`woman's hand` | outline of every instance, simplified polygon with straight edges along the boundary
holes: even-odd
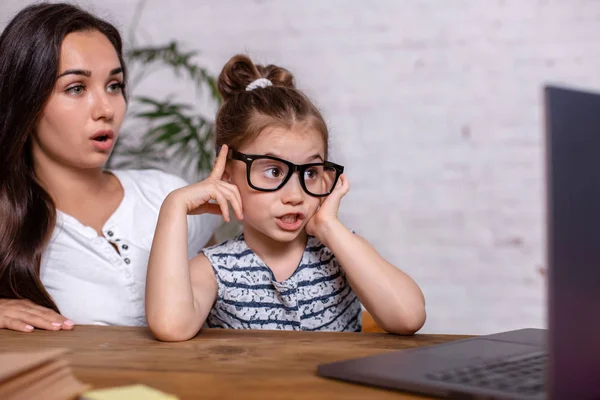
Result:
[[[29,300],[21,299],[0,299],[0,329],[7,329],[24,332],[30,332],[37,328],[54,331],[61,330],[72,330],[74,323],[52,310],[36,304]]]
[[[350,188],[349,183],[345,175],[341,174],[333,191],[324,200],[315,214],[308,222],[306,226],[306,230],[309,235],[316,236],[320,241],[324,242],[323,237],[326,233],[334,224],[338,222],[338,212],[342,197],[347,194]]]
[[[228,149],[228,145],[223,145],[218,155],[211,173],[208,178],[202,181],[176,190],[169,195],[170,198],[175,200],[178,204],[185,204],[187,214],[201,214],[208,213],[222,215],[226,222],[230,221],[228,202],[231,204],[236,216],[239,220],[243,219],[241,196],[237,187],[221,179],[226,165]]]

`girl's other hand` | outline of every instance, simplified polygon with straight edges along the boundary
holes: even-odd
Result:
[[[349,183],[345,175],[341,174],[334,189],[331,194],[329,194],[321,204],[314,216],[310,219],[306,226],[307,233],[320,239],[322,234],[334,223],[338,221],[338,212],[342,197],[347,194],[350,188]]]

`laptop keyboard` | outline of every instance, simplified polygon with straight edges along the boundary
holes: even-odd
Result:
[[[483,361],[472,365],[427,374],[426,377],[433,380],[501,391],[507,393],[514,393],[532,395],[541,394],[545,389],[545,376],[548,357],[547,352],[537,352],[524,355],[511,356],[503,358]]]

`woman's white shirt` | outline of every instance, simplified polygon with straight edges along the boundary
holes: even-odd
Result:
[[[137,326],[147,326],[144,301],[147,266],[150,250],[162,201],[172,191],[187,184],[179,177],[156,170],[112,170],[113,174],[118,178],[124,190],[124,197],[117,209],[104,225],[101,237],[93,228],[84,225],[70,215],[57,211],[57,222],[48,246],[43,253],[40,272],[42,282],[57,305],[62,315],[78,324]],[[206,244],[222,220],[219,216],[205,214],[197,216],[188,216],[188,246],[190,258],[196,255]]]

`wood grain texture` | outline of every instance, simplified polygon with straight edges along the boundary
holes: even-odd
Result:
[[[225,398],[246,399],[413,399],[421,397],[325,379],[315,375],[318,364],[461,339],[465,336],[447,335],[418,335],[406,337],[380,333],[329,333],[278,331],[254,331],[206,329],[189,341],[176,343],[159,342],[153,338],[147,328],[122,327],[78,326],[72,331],[51,332],[39,330],[27,334],[0,329],[0,350],[5,351],[28,351],[51,348],[65,348],[70,350],[67,357],[76,376],[82,381],[98,388],[141,383],[178,396],[182,399],[221,399]]]

